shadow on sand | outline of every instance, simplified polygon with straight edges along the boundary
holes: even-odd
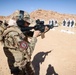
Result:
[[[48,66],[46,75],[58,75],[55,71],[53,65],[52,67],[50,63]]]
[[[35,70],[35,75],[39,75],[40,69],[40,63],[41,65],[44,61],[46,57],[51,51],[46,51],[48,52],[40,52],[35,55],[32,62],[33,66]]]

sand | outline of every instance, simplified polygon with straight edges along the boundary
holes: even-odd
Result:
[[[58,27],[57,27],[51,30],[45,34],[45,38],[43,39],[40,38],[42,37],[38,37],[38,40],[34,51],[32,57],[32,61],[34,65],[34,67],[36,71],[36,75],[76,75],[76,57],[75,59],[76,55],[76,28],[73,28],[70,30],[74,32],[74,34],[72,33],[68,33],[68,28],[65,29],[67,32],[60,31],[64,29],[64,28],[60,26]],[[7,61],[7,59],[3,51],[1,43],[0,44],[0,75],[11,75],[10,72]]]

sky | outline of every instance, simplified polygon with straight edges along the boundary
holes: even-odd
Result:
[[[7,16],[11,14],[16,10],[23,10],[29,13],[32,13],[30,12],[34,11],[38,9],[41,9],[55,11],[59,13],[65,14],[63,13],[68,14],[76,14],[76,0],[0,0],[0,15],[5,16]]]

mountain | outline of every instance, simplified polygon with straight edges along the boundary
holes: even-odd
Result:
[[[67,19],[75,19],[76,21],[76,15],[72,14],[62,14],[54,11],[48,10],[47,10],[40,9],[36,10],[30,13],[30,17],[35,20],[36,19],[41,19],[47,21],[51,19],[54,19],[58,21],[58,22],[62,22],[62,20]],[[9,20],[11,16],[15,15],[16,14],[18,10],[15,11],[15,12],[8,16],[0,16],[0,20],[5,20],[3,19]],[[27,13],[26,11],[25,13]]]
[[[40,9],[36,10],[30,13],[31,18],[35,19],[39,19],[37,18],[44,20],[49,21],[47,20],[54,19],[60,22],[65,19],[75,19],[76,21],[76,15],[70,14],[63,14],[56,12],[48,10],[45,10]]]

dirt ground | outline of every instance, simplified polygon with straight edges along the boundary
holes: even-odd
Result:
[[[38,41],[36,45],[35,49],[32,56],[32,62],[36,71],[36,75],[76,75],[76,57],[75,59],[76,55],[76,28],[69,29],[71,28],[56,27],[45,34],[45,38],[43,39],[40,38],[42,37],[38,37]],[[10,72],[9,67],[8,69],[7,59],[4,53],[0,42],[0,75],[11,75]],[[70,30],[74,32],[75,33],[69,33],[68,29],[69,30]],[[67,32],[62,31],[64,28]]]

